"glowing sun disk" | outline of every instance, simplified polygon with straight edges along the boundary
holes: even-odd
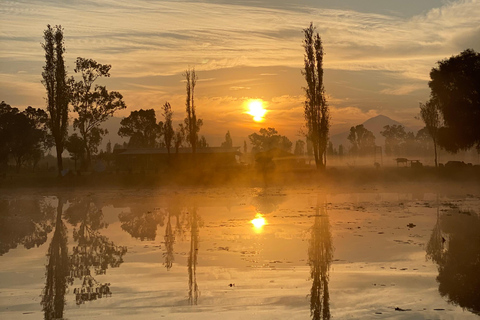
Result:
[[[254,100],[249,100],[247,103],[249,111],[245,112],[250,115],[253,116],[253,121],[259,122],[263,121],[264,117],[267,112],[267,111],[263,106],[263,101],[258,99]]]
[[[261,229],[265,224],[266,226],[266,221],[261,214],[257,213],[255,219],[254,219],[250,221],[256,229]]]

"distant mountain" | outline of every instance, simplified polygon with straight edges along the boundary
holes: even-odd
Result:
[[[385,139],[380,133],[386,125],[404,125],[399,122],[388,117],[383,115],[378,115],[363,122],[364,127],[373,133],[376,139],[376,145],[384,145]],[[350,147],[350,143],[348,140],[349,130],[332,136],[331,135],[330,140],[336,148],[341,144],[348,150]],[[405,128],[406,131],[412,131],[416,132],[416,130],[412,130],[406,127]]]

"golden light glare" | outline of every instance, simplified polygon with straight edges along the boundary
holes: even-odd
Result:
[[[261,231],[261,230],[265,224],[266,226],[266,221],[262,214],[258,213],[257,213],[254,219],[250,221],[253,225],[256,231]]]
[[[253,120],[256,122],[262,122],[267,111],[264,107],[264,102],[260,99],[257,99],[253,100],[249,100],[247,103],[248,110],[246,113],[252,116],[253,116]]]

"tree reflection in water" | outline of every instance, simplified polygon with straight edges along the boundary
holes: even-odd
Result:
[[[130,212],[120,214],[119,219],[122,224],[121,226],[123,230],[129,233],[133,237],[141,240],[142,241],[146,240],[151,241],[155,240],[158,225],[163,226],[165,217],[165,211],[157,209],[153,210],[149,210],[141,206],[137,208],[132,206]]]
[[[48,204],[48,202],[37,198],[24,199],[23,198],[10,200],[0,200],[0,256],[15,248],[20,244],[27,249],[40,246],[46,242],[48,234],[53,230],[53,225],[55,217],[55,208]]]
[[[197,212],[197,208],[193,207],[190,213],[190,219],[189,219],[191,239],[190,240],[190,249],[187,266],[188,267],[189,285],[189,303],[193,305],[197,304],[199,293],[197,282],[196,274],[196,270],[198,254],[198,245],[199,231],[199,227],[201,223]]]
[[[46,282],[45,287],[42,293],[42,299],[41,303],[43,307],[44,317],[46,320],[63,318],[63,314],[65,302],[65,295],[69,280],[69,265],[66,227],[62,219],[64,200],[60,198],[58,202],[55,229],[47,254],[48,260],[46,267]]]
[[[309,244],[308,254],[310,269],[310,274],[312,281],[312,285],[310,297],[310,311],[312,319],[316,320],[323,319],[330,319],[329,292],[328,284],[329,280],[329,270],[333,257],[332,236],[331,236],[329,219],[325,201],[320,196],[317,200],[317,205],[314,219],[314,223],[311,230],[311,238]]]
[[[116,245],[106,237],[100,234],[99,230],[107,227],[107,225],[103,220],[103,213],[99,206],[92,199],[86,198],[78,198],[73,200],[65,213],[67,221],[75,227],[73,231],[73,240],[78,244],[72,248],[72,253],[69,257],[71,283],[76,278],[82,281],[81,287],[74,289],[77,304],[82,304],[88,301],[112,295],[109,288],[110,284],[102,284],[97,282],[93,277],[91,270],[92,268],[95,275],[105,274],[109,267],[113,268],[118,267],[123,263],[123,257],[127,251],[126,247]]]
[[[163,255],[165,260],[164,264],[168,271],[173,266],[174,258],[173,250],[174,252],[175,235],[172,230],[171,221],[171,210],[168,210],[168,213],[164,239],[165,241],[165,251]]]
[[[478,214],[472,211],[463,211],[453,205],[449,204],[450,209],[445,213],[439,216],[439,210],[437,204],[437,221],[427,245],[426,253],[428,258],[437,263],[438,272],[437,281],[439,284],[439,292],[442,297],[446,297],[450,303],[457,305],[480,316],[480,219]]]

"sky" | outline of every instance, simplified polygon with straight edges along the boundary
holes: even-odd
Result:
[[[301,73],[303,65],[303,29],[313,22],[323,41],[324,51],[325,88],[331,114],[331,134],[342,132],[376,115],[383,114],[410,127],[420,127],[418,104],[429,99],[428,74],[437,62],[470,48],[480,52],[480,0],[447,1],[443,0],[269,0],[265,1],[215,0],[182,1],[124,0],[80,1],[74,0],[30,0],[2,1],[0,8],[0,99],[19,109],[29,106],[45,108],[45,89],[41,83],[41,74],[44,63],[43,34],[47,24],[63,26],[66,50],[65,59],[69,75],[74,75],[74,62],[77,57],[91,58],[100,63],[112,65],[111,77],[97,82],[121,93],[128,107],[115,115],[122,118],[139,109],[155,109],[159,119],[161,106],[167,101],[172,105],[175,126],[185,117],[185,86],[183,74],[188,67],[195,67],[199,78],[196,89],[197,115],[205,122],[199,134],[204,134],[211,146],[219,145],[229,129],[235,145],[242,145],[247,136],[263,127],[275,127],[280,134],[286,135],[293,141],[300,138],[300,130],[304,123],[303,109],[305,81]],[[268,111],[263,122],[257,123],[245,112],[248,99],[262,99]]]

